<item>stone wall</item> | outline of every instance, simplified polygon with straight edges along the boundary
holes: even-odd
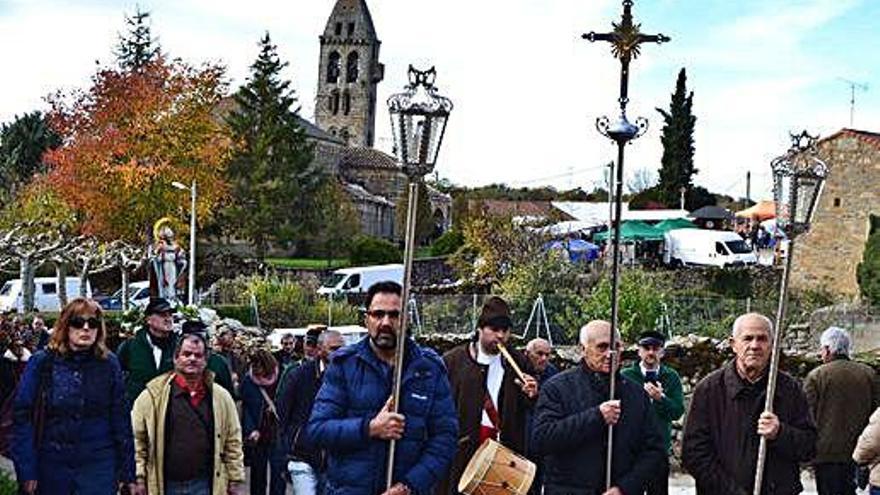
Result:
[[[799,237],[795,246],[791,279],[792,287],[807,289],[823,289],[850,297],[858,297],[859,291],[856,276],[856,269],[862,258],[869,230],[869,219],[871,214],[880,215],[880,140],[873,134],[844,130],[820,142],[820,156],[826,161],[830,170],[812,222],[811,231]]]

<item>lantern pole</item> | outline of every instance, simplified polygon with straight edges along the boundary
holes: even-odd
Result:
[[[445,131],[445,127],[453,103],[447,98],[437,95],[433,83],[436,73],[434,67],[426,71],[415,70],[410,64],[408,72],[410,82],[405,92],[391,96],[388,101],[395,141],[395,153],[408,179],[408,195],[404,250],[404,271],[401,301],[403,305],[400,318],[400,326],[395,353],[391,410],[396,413],[400,411],[400,401],[409,322],[408,303],[410,299],[412,266],[414,257],[419,195],[419,188],[425,175],[433,170]],[[394,485],[394,469],[397,441],[392,439],[389,443],[386,467],[386,491]]]
[[[777,227],[782,229],[788,238],[788,246],[786,252],[786,260],[781,278],[771,359],[765,401],[764,412],[773,413],[776,388],[782,349],[782,337],[785,319],[790,275],[794,254],[795,240],[798,235],[808,230],[827,172],[827,165],[817,157],[816,138],[804,131],[799,135],[791,134],[793,144],[786,154],[776,159],[772,163],[777,216]],[[753,490],[753,495],[761,495],[764,473],[768,450],[766,437],[760,436]],[[812,182],[813,192],[805,198],[800,186]],[[803,208],[807,211],[797,211],[804,199]],[[788,181],[788,194],[784,191]]]
[[[614,177],[613,219],[611,223],[612,233],[610,237],[612,244],[611,325],[611,337],[610,401],[615,399],[616,373],[618,358],[616,335],[619,331],[619,318],[620,236],[625,147],[627,143],[643,135],[648,126],[647,120],[639,117],[634,125],[628,121],[626,115],[626,108],[628,101],[629,70],[630,62],[640,54],[641,44],[648,42],[663,43],[671,39],[663,34],[647,35],[640,33],[640,24],[634,24],[631,12],[633,0],[624,0],[622,19],[620,23],[612,23],[613,31],[608,33],[587,33],[581,37],[590,41],[606,41],[611,43],[613,56],[619,59],[621,64],[619,96],[620,115],[617,121],[612,122],[606,116],[596,120],[597,131],[616,142],[618,149],[618,154]],[[606,491],[612,487],[612,466],[614,430],[613,425],[608,425],[608,435],[606,469]]]

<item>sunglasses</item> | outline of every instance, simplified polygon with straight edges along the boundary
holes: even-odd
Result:
[[[68,320],[68,324],[71,328],[82,329],[88,324],[89,329],[98,329],[101,324],[101,319],[97,317],[84,318],[80,316],[73,316]]]
[[[366,311],[366,314],[376,319],[380,320],[385,318],[386,316],[393,320],[399,319],[401,312],[398,310],[380,310],[370,310]]]

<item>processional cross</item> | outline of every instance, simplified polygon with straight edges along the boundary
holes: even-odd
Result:
[[[617,143],[618,147],[618,157],[615,177],[614,212],[614,219],[611,225],[613,231],[612,240],[612,251],[611,338],[610,344],[612,364],[610,378],[610,400],[615,399],[616,371],[618,358],[617,351],[617,340],[619,308],[618,299],[619,290],[620,226],[625,144],[639,137],[647,130],[648,120],[639,117],[634,125],[628,121],[626,115],[626,107],[628,103],[629,65],[640,54],[641,44],[649,42],[658,43],[668,42],[670,38],[662,34],[651,35],[641,34],[640,25],[633,22],[632,12],[633,0],[624,0],[622,19],[619,23],[612,23],[613,31],[606,33],[589,32],[581,37],[592,42],[605,41],[611,43],[613,56],[621,61],[620,92],[618,100],[620,107],[620,116],[614,123],[607,117],[599,117],[596,122],[596,127],[599,132]],[[612,459],[614,431],[613,425],[609,425],[606,464],[606,490],[612,487]]]

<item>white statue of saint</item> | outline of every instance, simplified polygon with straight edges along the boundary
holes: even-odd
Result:
[[[185,253],[175,240],[175,234],[168,225],[163,225],[158,230],[158,237],[153,248],[152,265],[156,277],[158,296],[171,302],[178,301],[178,286],[182,280],[181,275],[187,265]]]

